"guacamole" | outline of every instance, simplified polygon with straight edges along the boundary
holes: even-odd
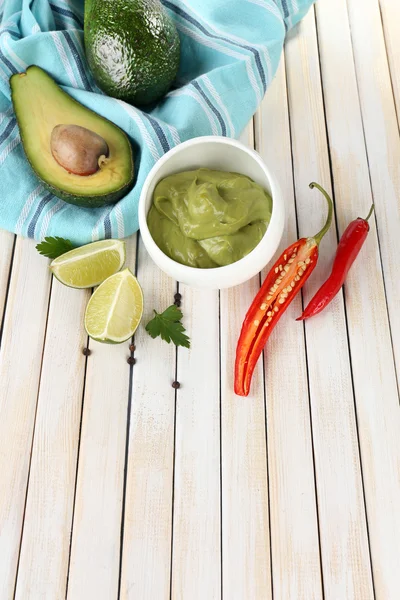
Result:
[[[242,258],[254,249],[264,235],[271,217],[272,199],[266,191],[248,177],[240,174],[200,168],[196,170],[183,172],[166,177],[157,184],[147,219],[149,230],[155,242],[164,253],[174,260],[188,266],[202,268],[210,268],[228,265]]]

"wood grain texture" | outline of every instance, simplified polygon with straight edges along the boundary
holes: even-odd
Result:
[[[92,600],[398,600],[400,585],[400,417],[398,392],[400,369],[400,283],[397,259],[400,253],[400,8],[398,0],[319,0],[298,28],[290,33],[283,62],[266,97],[241,139],[256,147],[281,184],[288,215],[281,249],[298,237],[315,234],[327,214],[323,198],[307,186],[313,179],[334,190],[336,214],[330,234],[322,241],[319,265],[304,289],[307,302],[329,272],[339,235],[356,216],[365,216],[373,199],[377,208],[365,246],[349,274],[344,289],[323,314],[303,324],[294,322],[303,305],[298,296],[272,335],[256,369],[249,398],[234,396],[233,378],[236,344],[244,316],[259,287],[260,277],[220,294],[181,286],[184,323],[193,341],[190,352],[150,338],[143,328],[155,308],[161,311],[172,303],[177,284],[160,272],[139,243],[138,277],[145,294],[145,314],[135,337],[137,364],[128,366],[129,342],[116,347],[90,342],[92,355],[86,360],[80,351],[87,338],[81,325],[88,292],[67,289],[50,280],[46,259],[38,255],[31,242],[0,231],[0,321],[4,315],[0,359],[0,600]],[[135,239],[128,242],[128,265],[135,266]],[[177,392],[170,386],[175,377],[182,383]]]
[[[265,420],[263,374],[262,364],[260,360],[254,373],[251,394],[246,398],[235,396],[233,378],[236,346],[243,319],[259,287],[259,276],[244,284],[220,292],[221,330],[221,453],[222,475],[222,563],[223,595],[230,600],[240,600],[254,598],[271,599],[270,545]],[[251,146],[254,142],[251,123],[241,138]]]
[[[121,581],[121,599],[166,600],[170,597],[172,509],[175,398],[175,392],[171,385],[175,378],[176,360],[175,346],[149,336],[141,325],[135,337],[137,363],[134,367],[126,488],[126,494]],[[153,316],[153,308],[160,312],[173,303],[177,284],[155,266],[140,241],[138,260],[138,277],[144,292],[144,314],[142,324],[146,324]]]
[[[380,261],[372,251],[376,237],[374,223],[364,252],[370,251],[367,263],[356,266],[364,267],[359,285],[364,285],[356,297],[353,291],[356,285],[356,271],[351,273],[346,301],[349,311],[355,311],[354,330],[357,334],[354,350],[353,369],[358,385],[356,393],[364,481],[376,598],[390,600],[397,597],[400,583],[400,516],[397,508],[400,504],[400,450],[398,434],[400,427],[399,402],[390,345]],[[399,316],[396,307],[400,292],[396,259],[400,249],[399,229],[400,217],[399,197],[400,179],[400,142],[384,49],[377,4],[367,1],[364,10],[356,16],[354,2],[348,2],[353,48],[370,174],[377,218],[377,226],[394,352],[398,370],[399,364]],[[375,76],[371,78],[370,60],[373,60]],[[367,306],[362,304],[366,298],[371,299]],[[369,178],[364,165],[364,180]],[[354,181],[354,172],[348,174]]]
[[[118,345],[103,344],[90,340],[91,353],[87,366],[81,431],[74,516],[73,524],[67,599],[80,600],[85,597],[108,600],[117,596],[120,560],[120,535],[124,480],[126,428],[129,388],[130,368],[126,360],[130,356],[129,341]],[[136,250],[135,237],[127,241],[127,254],[126,265],[135,271]]]
[[[397,381],[400,388],[400,312],[397,307],[400,296],[400,282],[398,266],[396,258],[400,255],[400,237],[399,233],[400,213],[399,191],[400,187],[400,138],[384,41],[380,18],[378,2],[374,0],[365,0],[362,11],[359,11],[358,3],[353,0],[347,0],[356,73],[373,195],[388,309],[397,373]]]
[[[182,384],[177,392],[174,485],[173,551],[172,574],[172,599],[177,600],[200,600],[206,599],[219,600],[221,593],[220,480],[220,422],[219,365],[219,293],[215,290],[197,290],[181,284],[182,308],[185,317],[184,322],[191,339],[191,349],[178,348],[177,380]]]
[[[15,599],[39,600],[65,598],[74,497],[77,457],[85,367],[85,358],[81,352],[88,339],[83,326],[85,306],[90,296],[88,290],[71,290],[54,279],[52,290],[39,393],[28,490]]]
[[[324,591],[326,599],[349,598],[363,600],[373,599],[369,551],[357,436],[357,432],[343,297],[341,292],[323,315],[305,322],[317,492]],[[320,75],[314,11],[310,10],[295,34],[290,34],[286,50],[294,174],[298,222],[300,236],[306,236],[318,231],[326,218],[326,202],[317,190],[309,190],[309,181],[316,181],[331,192],[329,163]],[[334,225],[321,243],[318,266],[304,289],[307,303],[328,274],[337,244],[336,230]]]
[[[383,27],[387,56],[394,97],[396,105],[398,125],[400,126],[400,46],[399,42],[400,38],[400,3],[396,0],[379,0],[379,4],[380,8]]]
[[[11,268],[13,251],[15,236],[7,231],[0,231],[0,304],[0,336],[1,334],[1,326],[3,319],[5,305],[10,271]]]
[[[274,600],[309,600],[322,598],[322,590],[313,458],[305,345],[304,328],[294,320],[303,310],[300,294],[287,310],[287,314],[272,334],[264,352],[269,472],[269,484],[271,519],[272,565]],[[282,58],[276,77],[256,115],[255,122],[256,148],[279,182],[285,203],[286,221],[284,233],[277,256],[298,237],[294,198],[289,120],[284,58]],[[290,364],[290,376],[284,376]],[[263,273],[263,278],[268,271],[268,266]]]
[[[13,596],[24,513],[25,501],[34,426],[50,287],[50,274],[48,270],[48,261],[39,255],[31,241],[18,239],[16,243],[0,355],[0,467],[1,479],[0,512],[0,597],[7,599]]]

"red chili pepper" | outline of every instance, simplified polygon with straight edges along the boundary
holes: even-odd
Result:
[[[313,271],[316,265],[318,257],[318,247],[321,240],[330,227],[332,221],[333,207],[332,200],[324,189],[316,183],[311,183],[310,188],[318,187],[328,201],[328,215],[325,225],[317,235],[313,237],[300,239],[285,250],[273,266],[250,307],[243,323],[241,333],[237,344],[235,370],[235,391],[237,395],[245,396],[249,394],[252,375],[258,359],[272,331],[287,308]]]
[[[360,251],[368,234],[370,228],[368,221],[374,209],[373,204],[366,219],[358,218],[353,221],[348,225],[341,238],[337,249],[331,273],[329,277],[316,293],[304,310],[301,316],[296,319],[299,321],[304,320],[313,316],[321,312],[332,300],[340,290],[346,278],[350,268]]]

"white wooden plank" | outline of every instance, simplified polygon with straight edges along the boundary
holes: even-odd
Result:
[[[400,516],[398,510],[400,503],[400,452],[398,433],[400,429],[400,417],[394,369],[389,344],[389,335],[374,222],[363,253],[350,275],[346,295],[348,313],[353,313],[353,326],[358,342],[352,349],[363,472],[376,597],[385,600],[397,599],[400,582]],[[395,258],[400,252],[399,228],[400,214],[398,195],[400,183],[400,144],[380,22],[378,6],[368,0],[360,13],[353,2],[348,2],[350,25],[373,195],[377,218],[377,225],[394,349],[398,370],[400,354],[400,321],[397,308],[400,289]],[[349,117],[353,134],[352,158],[344,156],[338,167],[340,174],[338,194],[344,204],[354,203],[354,198],[360,201],[366,196],[371,202],[371,195],[368,189],[368,174],[364,148],[358,149],[354,142],[355,124],[360,128],[359,107],[355,115],[348,106]],[[342,93],[346,106],[350,90],[347,86]],[[337,133],[338,118],[331,127]],[[338,137],[336,144],[341,146],[344,142]],[[352,209],[358,213],[361,209],[356,206]],[[325,73],[333,67],[327,64]]]
[[[181,284],[182,306],[186,326],[191,337],[191,349],[178,349],[177,377],[182,387],[177,391],[174,485],[173,553],[172,572],[172,598],[178,600],[202,600],[206,598],[217,600],[221,594],[220,486],[219,329],[219,291],[197,290]]]
[[[400,187],[400,139],[381,24],[378,4],[376,0],[365,0],[361,12],[357,2],[349,0],[348,7],[354,57],[365,136],[376,216],[391,331],[399,386],[400,370],[400,312],[398,308],[398,300],[400,296],[400,282],[396,257],[400,255],[400,237],[399,233],[400,213],[399,191]]]
[[[272,335],[265,349],[265,379],[267,410],[267,429],[271,523],[272,567],[274,600],[309,600],[322,598],[322,589],[312,446],[304,331],[295,321],[302,308],[300,294],[287,310],[287,314]],[[284,58],[282,60],[275,79],[256,115],[256,148],[279,182],[285,202],[286,224],[278,255],[298,237],[296,224],[287,95]]]
[[[117,596],[120,561],[120,539],[124,478],[127,412],[129,390],[130,368],[126,361],[129,356],[129,342],[117,345],[103,344],[90,340],[91,354],[87,364],[78,468],[67,599],[80,600],[85,597],[108,600]],[[135,237],[127,241],[127,256],[126,265],[134,271],[136,248]]]
[[[9,599],[13,596],[20,543],[31,449],[43,348],[50,286],[50,277],[47,260],[38,254],[32,241],[18,239],[16,243],[0,355],[0,467],[1,479],[0,512],[0,597]]]
[[[373,597],[373,593],[358,444],[343,297],[340,293],[324,315],[305,322],[306,336],[319,518],[324,591],[326,599],[348,598],[367,600]],[[292,34],[286,48],[289,99],[297,211],[300,235],[305,237],[319,231],[327,212],[323,197],[317,191],[307,188],[310,181],[318,181],[330,192],[330,175],[325,128],[314,13],[312,9],[302,22],[297,34]],[[305,301],[308,302],[327,275],[337,246],[336,232],[334,225],[321,243],[318,267],[305,287]]]
[[[271,584],[266,445],[265,416],[262,361],[258,363],[253,377],[251,394],[245,399],[234,394],[234,368],[236,344],[245,314],[259,288],[259,277],[257,276],[245,284],[220,292],[221,330],[221,437],[222,489],[222,568],[223,596],[230,600],[240,600],[254,598],[271,598]],[[252,122],[243,135],[241,139],[253,147]]]
[[[12,259],[14,240],[14,235],[5,231],[0,231],[0,307],[0,329],[2,322],[6,300],[7,289]]]
[[[397,109],[397,118],[400,127],[400,42],[400,5],[398,0],[379,0],[385,40],[386,49],[390,72],[392,87]]]
[[[28,491],[15,599],[65,598],[73,508],[77,457],[85,367],[85,358],[82,353],[87,337],[83,326],[84,312],[90,293],[85,290],[73,290],[53,280],[36,420]]]
[[[139,327],[135,339],[137,363],[134,368],[133,379],[131,418],[129,436],[129,451],[127,467],[126,493],[121,582],[121,599],[169,600],[170,592],[173,471],[175,392],[171,385],[175,378],[176,358],[175,346],[167,344],[160,339],[152,339],[144,329],[144,325],[153,317],[153,308],[160,312],[173,303],[177,285],[154,265],[140,241],[138,263],[138,278],[144,291],[144,307],[143,326]]]

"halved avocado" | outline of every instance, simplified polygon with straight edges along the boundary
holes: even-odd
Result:
[[[10,79],[13,105],[19,127],[25,154],[33,170],[47,188],[58,197],[70,203],[86,207],[100,207],[106,204],[114,203],[126,194],[132,186],[134,175],[134,170],[131,145],[125,133],[113,123],[80,104],[60,88],[48,74],[39,67],[31,65],[26,72],[13,75]],[[80,175],[69,171],[55,159],[51,146],[52,131],[59,125],[75,126],[89,130],[104,140],[108,155],[99,157],[97,172],[87,175]]]

